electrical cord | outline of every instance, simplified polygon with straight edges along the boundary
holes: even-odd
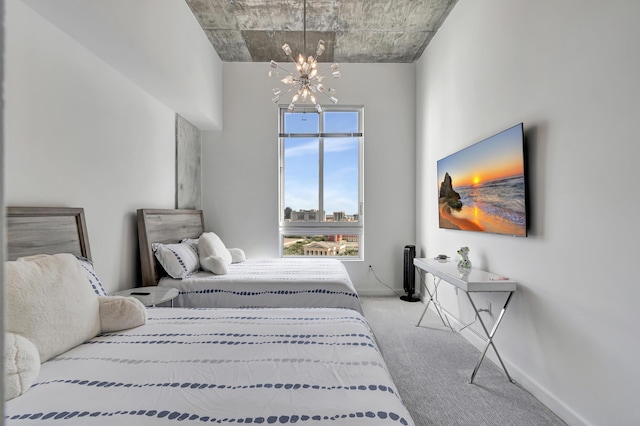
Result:
[[[469,324],[459,323],[464,326],[458,331],[460,332],[467,328],[471,326],[478,321],[478,317],[480,312],[485,312],[491,315],[491,310],[487,309],[478,309],[477,313],[475,313],[475,319]],[[438,290],[438,286],[435,285],[435,276],[434,278],[434,306],[436,303],[439,307],[439,302],[436,302],[438,297],[437,294]],[[427,283],[421,274],[419,274],[421,285],[426,287]],[[449,328],[452,328],[450,324],[449,323]],[[448,316],[447,319],[448,322]]]
[[[388,288],[392,291],[399,297],[403,296],[400,294],[393,288],[379,279],[372,266],[373,265],[369,265],[369,268],[378,282]]]

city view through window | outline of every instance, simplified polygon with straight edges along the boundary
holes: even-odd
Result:
[[[283,256],[359,256],[359,236],[356,234],[333,234],[309,235],[283,235]],[[300,221],[345,222],[358,222],[358,215],[347,215],[343,212],[334,212],[332,216],[326,216],[322,219],[317,210],[292,211],[289,207],[285,211],[285,220],[292,222]]]
[[[362,171],[360,166],[362,145],[361,118],[361,108],[352,108],[333,110],[326,109],[322,112],[282,112],[280,127],[280,203],[281,208],[280,231],[283,256],[356,257],[361,256],[359,244],[362,230],[361,193]]]

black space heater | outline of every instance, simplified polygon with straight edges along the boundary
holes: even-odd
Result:
[[[416,302],[420,300],[419,298],[413,296],[415,289],[415,271],[413,261],[415,257],[415,245],[406,245],[404,248],[404,256],[403,279],[403,286],[404,290],[407,294],[400,297],[401,300],[409,302]]]

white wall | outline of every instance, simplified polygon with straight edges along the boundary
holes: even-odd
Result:
[[[0,172],[0,217],[1,223],[5,224],[4,183],[4,174]],[[4,93],[3,87],[4,87],[4,33],[0,31],[0,53],[3,53],[0,57],[0,79],[3,83],[0,85],[0,89]],[[0,118],[0,164],[4,164],[4,119],[2,115]],[[6,299],[4,296],[4,282],[0,292],[3,296],[0,305],[0,329],[4,329],[4,315],[6,304]],[[2,252],[6,246],[6,232],[4,224],[0,229],[0,247],[3,247]],[[5,13],[4,12],[4,1],[0,0],[0,18],[4,22]],[[0,371],[5,371],[4,356],[0,361]],[[0,112],[4,112],[4,98],[0,98]],[[4,419],[4,404],[0,404],[0,417]],[[4,277],[4,261],[0,267],[0,276]],[[0,397],[4,401],[5,394],[4,386],[0,391]],[[4,354],[4,338],[0,342],[0,349]],[[4,380],[4,372],[2,376]]]
[[[639,206],[635,191],[640,150],[637,134],[640,55],[636,55],[640,44],[640,3],[635,1],[589,2],[574,0],[559,2],[535,2],[524,0],[489,0],[481,2],[460,1],[427,49],[417,66],[417,236],[419,256],[432,256],[441,252],[454,255],[457,248],[468,244],[474,265],[515,279],[521,284],[495,340],[514,378],[571,424],[616,425],[639,424],[640,368],[638,364],[640,341],[635,327],[640,291],[637,278],[638,228],[635,217]],[[436,190],[436,160],[519,122],[524,122],[529,154],[531,225],[527,239],[438,229]],[[440,287],[445,307],[470,319],[467,303],[444,285]]]
[[[392,294],[390,290],[378,283],[367,267],[371,264],[382,281],[397,288],[402,289],[402,250],[405,244],[414,244],[415,228],[415,110],[415,64],[341,64],[342,79],[330,81],[330,86],[335,87],[341,105],[364,105],[365,146],[364,150],[365,260],[344,262],[360,294]],[[228,246],[244,248],[249,257],[278,257],[278,160],[277,141],[278,117],[277,106],[271,102],[271,89],[279,84],[268,76],[268,63],[224,63],[224,132],[203,132],[203,205],[207,227],[218,233]]]
[[[74,0],[21,0],[148,93],[201,129],[220,130],[222,120],[222,63],[185,1],[165,0],[120,0],[98,1]]]
[[[108,292],[138,285],[138,255],[135,213],[137,208],[173,208],[175,199],[175,111],[138,85],[130,78],[37,13],[23,2],[12,0],[6,2],[5,41],[5,155],[4,159],[5,197],[7,205],[84,207],[95,266]],[[64,8],[66,4],[56,3],[67,13],[90,27],[90,19],[85,20],[80,10]],[[158,62],[151,60],[147,65],[153,69]],[[208,62],[207,49],[201,56]],[[182,100],[189,101],[186,93]],[[121,32],[129,32],[123,26]]]

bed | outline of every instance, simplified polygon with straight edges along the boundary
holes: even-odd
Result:
[[[137,211],[142,281],[143,286],[162,286],[177,288],[180,293],[174,301],[174,306],[183,307],[319,307],[350,308],[362,313],[359,297],[344,265],[336,259],[273,258],[263,259],[248,259],[239,263],[231,263],[226,274],[218,275],[203,271],[197,271],[179,279],[169,277],[154,255],[154,244],[175,244],[185,240],[198,239],[205,229],[202,210],[183,210],[141,209]]]
[[[142,424],[207,423],[379,425],[414,425],[397,392],[368,324],[361,314],[352,309],[316,308],[247,308],[243,309],[149,308],[145,324],[130,329],[102,333],[42,363],[39,373],[30,388],[5,404],[5,423],[10,424]],[[56,254],[60,249],[83,256],[90,254],[82,210],[70,209],[65,217],[65,209],[8,209],[7,213],[7,229],[9,257],[15,259],[42,253]],[[78,228],[47,226],[47,211],[52,213],[53,223],[76,223]]]

